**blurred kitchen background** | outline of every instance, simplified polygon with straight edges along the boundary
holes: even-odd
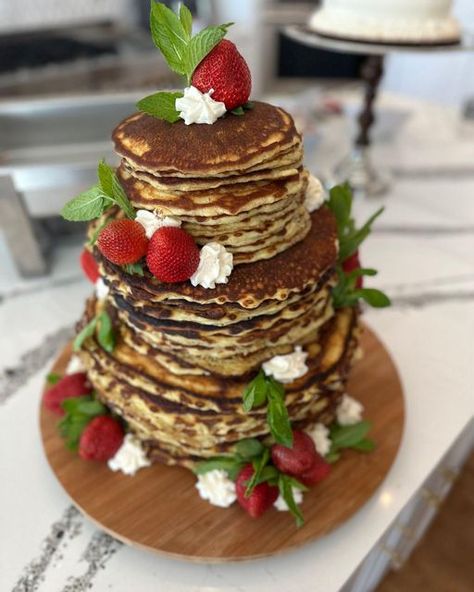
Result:
[[[1,290],[17,278],[45,274],[54,263],[56,250],[62,245],[80,240],[81,227],[63,222],[57,214],[66,201],[95,181],[96,162],[103,156],[114,163],[110,135],[118,121],[133,110],[136,100],[159,88],[172,87],[178,83],[151,42],[148,27],[149,0],[0,0],[0,249],[3,254]],[[317,0],[302,2],[290,0],[197,0],[186,2],[195,16],[195,27],[234,20],[229,36],[248,60],[253,76],[253,98],[266,97],[290,109],[306,135],[307,165],[329,185],[339,162],[350,150],[356,112],[360,109],[362,93],[360,75],[366,56],[333,52],[304,46],[282,33],[285,26],[306,23],[318,4]],[[474,55],[468,51],[446,51],[433,53],[404,53],[387,56],[377,123],[374,132],[374,159],[394,177],[403,162],[393,166],[392,155],[398,139],[405,148],[415,134],[423,135],[429,152],[431,133],[437,146],[448,141],[466,144],[455,164],[463,169],[471,164],[474,151]],[[455,12],[465,30],[474,31],[474,1],[456,0]],[[410,158],[401,147],[399,153],[407,162]],[[430,163],[438,167],[440,153]],[[404,129],[408,135],[401,141],[400,135]],[[16,237],[23,236],[21,248]],[[389,145],[392,152],[383,151]]]

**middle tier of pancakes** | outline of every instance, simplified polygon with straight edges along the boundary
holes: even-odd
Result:
[[[101,275],[110,289],[110,299],[123,326],[123,339],[128,345],[166,365],[176,374],[208,374],[244,377],[259,368],[262,362],[278,354],[290,353],[296,344],[303,345],[316,339],[319,329],[333,314],[331,292],[335,279],[334,269],[337,257],[337,233],[335,221],[331,212],[324,206],[311,215],[311,230],[303,240],[268,261],[260,261],[235,267],[227,284],[219,284],[212,291],[189,283],[163,284],[146,271],[144,276],[131,275],[99,255]]]

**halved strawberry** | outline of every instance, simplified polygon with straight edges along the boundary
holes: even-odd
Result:
[[[317,452],[316,454],[316,459],[312,466],[306,471],[298,476],[298,480],[302,482],[305,486],[311,486],[316,484],[322,481],[330,474],[331,470],[331,465],[324,460]]]
[[[148,240],[143,226],[134,220],[124,219],[112,221],[101,231],[97,240],[97,246],[100,252],[110,261],[118,265],[122,265],[135,263],[145,256],[148,246]]]
[[[45,391],[43,398],[43,404],[48,410],[58,415],[63,415],[64,411],[61,405],[64,400],[70,398],[89,394],[93,390],[87,378],[87,374],[80,372],[66,375],[62,378],[53,386]]]
[[[258,518],[271,507],[278,497],[279,493],[278,487],[270,485],[266,482],[261,483],[256,486],[249,497],[244,496],[248,483],[254,472],[252,464],[247,464],[240,472],[236,481],[236,489],[237,499],[242,508],[246,510],[249,515],[253,518]]]
[[[193,275],[199,265],[200,255],[199,249],[191,235],[182,229],[177,227],[162,227],[155,232],[150,241],[146,259],[148,267],[151,273],[161,281],[169,283],[185,281]]]

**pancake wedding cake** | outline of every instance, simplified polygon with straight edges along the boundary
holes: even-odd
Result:
[[[323,0],[321,8],[317,10],[310,20],[310,29],[323,36],[338,39],[388,44],[433,45],[455,44],[460,42],[461,34],[459,25],[452,13],[452,0]]]
[[[98,184],[68,202],[61,213],[68,220],[89,222],[87,243],[81,257],[82,269],[96,287],[78,324],[72,355],[64,375],[50,375],[42,403],[48,411],[60,415],[58,428],[68,447],[86,461],[107,462],[110,469],[130,476],[156,462],[184,467],[195,473],[196,492],[205,502],[226,508],[236,501],[254,519],[273,507],[291,513],[301,526],[304,491],[328,477],[346,447],[367,454],[375,445],[368,436],[371,424],[363,418],[363,406],[345,392],[350,368],[359,355],[361,301],[373,306],[388,306],[389,300],[381,291],[363,286],[364,278],[377,272],[360,266],[358,249],[381,210],[359,228],[351,215],[352,196],[348,185],[333,187],[327,197],[319,181],[303,166],[302,138],[289,114],[279,107],[257,101],[250,102],[251,76],[244,58],[225,36],[230,24],[209,27],[193,36],[191,15],[184,5],[175,13],[160,3],[151,4],[151,33],[171,69],[187,79],[186,89],[158,92],[138,102],[139,111],[121,122],[112,134],[120,164],[116,170],[102,161],[98,165]]]

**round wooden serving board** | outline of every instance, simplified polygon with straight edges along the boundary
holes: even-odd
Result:
[[[401,384],[393,362],[382,344],[372,332],[366,329],[362,341],[365,356],[354,368],[347,391],[365,405],[365,417],[374,424],[370,434],[378,446],[371,454],[363,454],[347,450],[335,465],[329,478],[306,493],[302,507],[305,518],[304,526],[297,530],[291,514],[270,509],[261,519],[253,520],[235,503],[231,508],[221,509],[201,500],[195,487],[195,477],[189,470],[156,464],[140,471],[133,477],[111,472],[105,464],[84,461],[66,449],[56,429],[57,417],[41,408],[40,421],[44,449],[51,468],[75,505],[99,527],[125,543],[177,558],[201,562],[222,562],[252,559],[272,555],[298,547],[327,533],[345,521],[366,503],[383,481],[395,459],[401,441],[404,419],[404,404]],[[70,355],[70,347],[64,350],[54,366],[53,372],[63,372]]]

